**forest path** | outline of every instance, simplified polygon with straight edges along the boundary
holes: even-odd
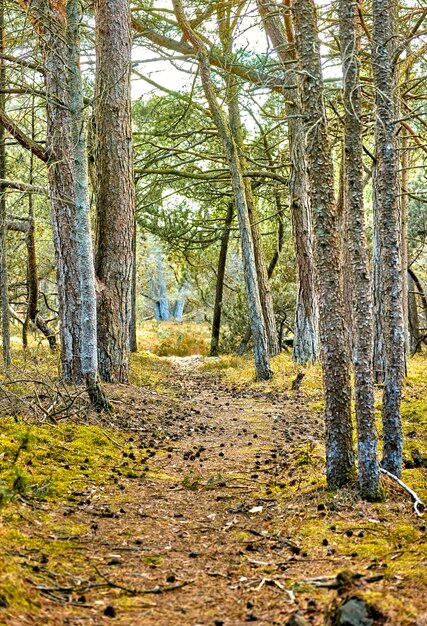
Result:
[[[397,609],[392,607],[388,624],[410,624],[399,617],[406,598],[410,601],[413,590],[404,588],[404,577],[392,584],[382,579],[382,564],[375,555],[375,541],[386,533],[387,518],[380,524],[370,505],[354,501],[349,493],[335,497],[326,493],[321,484],[323,458],[319,450],[323,429],[320,415],[307,409],[305,397],[298,392],[287,396],[262,385],[242,387],[228,384],[203,367],[205,360],[193,357],[185,359],[169,359],[164,393],[134,387],[127,389],[114,418],[106,418],[105,424],[127,431],[122,463],[112,469],[108,483],[101,485],[88,482],[84,488],[74,493],[74,502],[51,505],[44,549],[25,561],[22,552],[11,556],[28,568],[27,584],[39,608],[15,614],[0,611],[0,624],[98,625],[107,623],[148,626],[239,626],[253,621],[262,626],[283,625],[297,611],[310,625],[324,624],[324,611],[336,598],[336,591],[314,586],[313,579],[319,576],[333,577],[338,571],[349,568],[369,576],[380,573],[376,581],[369,583],[369,591],[380,595],[399,585]],[[42,533],[44,520],[37,508],[26,507],[19,528],[29,536]],[[355,535],[368,533],[373,554],[358,556]],[[418,603],[427,612],[422,586]]]

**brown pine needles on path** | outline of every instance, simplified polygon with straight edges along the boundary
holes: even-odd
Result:
[[[386,488],[394,494],[387,502],[373,505],[360,501],[351,489],[332,495],[324,489],[323,418],[315,396],[302,390],[285,393],[266,383],[248,384],[232,383],[222,376],[216,361],[192,357],[155,361],[162,372],[162,387],[156,389],[117,385],[108,387],[115,409],[113,415],[79,418],[82,423],[103,428],[107,439],[99,443],[101,481],[91,470],[91,458],[74,469],[73,487],[61,497],[38,501],[24,495],[0,511],[0,624],[7,626],[105,624],[173,626],[235,626],[253,622],[265,626],[284,624],[295,613],[311,625],[325,624],[325,615],[343,597],[356,595],[375,607],[378,623],[413,625],[427,616],[425,522],[414,516],[410,499],[390,482]],[[354,572],[343,585],[335,576],[347,570]]]

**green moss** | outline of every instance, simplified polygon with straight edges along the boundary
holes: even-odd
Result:
[[[144,556],[142,560],[144,564],[153,567],[157,567],[163,564],[163,558],[159,555],[150,555],[148,556]]]
[[[3,452],[0,462],[0,478],[1,502],[5,503],[18,493],[40,499],[62,498],[67,496],[76,489],[76,483],[104,482],[110,468],[121,460],[121,451],[107,436],[108,432],[97,426],[62,424],[53,426],[45,425],[33,425],[29,427],[10,418],[0,421],[0,448]],[[114,432],[114,438],[120,443],[121,435]]]

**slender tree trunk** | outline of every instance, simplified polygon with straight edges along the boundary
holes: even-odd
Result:
[[[420,329],[416,294],[417,295],[416,285],[411,275],[408,272],[408,303],[409,323],[410,345],[410,354],[413,355],[420,350]]]
[[[33,194],[28,194],[28,229],[26,235],[27,259],[27,309],[22,331],[22,338],[24,350],[28,347],[28,330],[31,321],[35,322],[38,311],[38,271],[36,254],[35,237],[34,209],[33,204]],[[34,160],[34,156],[31,152],[30,157],[29,185],[33,185]],[[31,138],[34,142],[35,126],[35,112],[33,107],[31,122]],[[34,97],[32,105],[34,106]]]
[[[401,166],[400,189],[401,234],[402,280],[402,292],[403,314],[405,341],[405,354],[408,355],[411,353],[409,308],[409,296],[408,269],[409,264],[408,257],[408,230],[409,208],[409,174],[410,168],[409,141],[409,134],[406,128],[402,126],[400,129],[400,145],[401,155],[400,162]],[[409,73],[405,78],[409,81]]]
[[[327,481],[330,488],[341,487],[354,478],[355,469],[352,441],[350,367],[350,361],[346,343],[340,260],[341,260],[334,193],[334,173],[323,96],[323,90],[316,10],[313,0],[299,0],[294,6],[297,50],[303,75],[303,101],[307,140],[307,154],[310,188],[310,197],[314,223],[315,257],[318,279],[319,323],[324,377],[327,461]]]
[[[357,426],[357,440],[359,480],[362,497],[372,500],[380,497],[380,478],[375,427],[374,393],[372,368],[373,346],[373,312],[369,274],[367,244],[366,240],[363,189],[363,151],[362,138],[360,68],[358,56],[357,15],[357,0],[340,0],[339,6],[341,55],[342,59],[345,115],[344,120],[345,126],[344,149],[345,162],[343,191],[347,230],[348,255],[350,263],[350,280],[353,326],[351,335],[355,382],[355,403]]]
[[[293,49],[294,35],[290,10],[285,11],[285,23],[281,20],[276,4],[270,0],[258,0],[258,6],[265,30],[273,46],[284,71],[284,79],[287,86],[285,107],[287,119],[291,170],[289,182],[290,206],[297,274],[297,289],[293,357],[297,363],[303,364],[317,360],[318,354],[318,315],[315,282],[315,269],[313,259],[312,229],[308,188],[306,145],[302,111],[301,95],[298,88],[300,80],[296,67],[296,57]]]
[[[72,132],[74,188],[74,200],[76,209],[75,222],[75,231],[78,243],[78,276],[80,288],[81,358],[81,368],[92,403],[96,409],[110,408],[98,383],[97,326],[97,307],[95,285],[94,258],[92,242],[89,207],[88,164],[87,160],[86,145],[82,79],[80,70],[79,30],[81,17],[79,0],[68,0],[67,4],[69,55],[70,79],[70,105],[72,116]]]
[[[349,212],[350,208],[348,200],[348,193],[346,187],[347,172],[346,171],[346,163],[345,146],[343,141],[342,145],[338,192],[337,199],[337,217],[339,226],[342,275],[341,276],[344,304],[346,331],[346,338],[349,354],[352,355],[354,343],[353,331],[354,327],[352,294],[354,286],[352,283],[353,279],[351,254],[349,246]]]
[[[8,288],[7,257],[7,244],[6,189],[0,186],[0,280],[1,302],[2,336],[2,350],[4,367],[8,368],[11,363],[10,338],[10,322]],[[0,179],[6,179],[6,159],[5,136],[5,129],[3,125],[0,125]],[[5,106],[5,99],[4,90],[6,87],[6,70],[4,61],[0,56],[0,110],[4,110]],[[0,0],[0,53],[4,53],[4,0]]]
[[[134,353],[138,351],[137,338],[137,308],[136,304],[137,294],[137,251],[136,228],[136,220],[135,218],[134,230],[133,253],[132,287],[131,300],[131,313],[129,335],[129,346],[130,352]]]
[[[234,207],[233,202],[228,202],[227,211],[225,219],[218,261],[215,298],[213,314],[210,356],[217,356],[219,352],[219,344],[223,299],[224,281],[230,231],[231,224],[233,219]]]
[[[420,281],[417,276],[411,268],[408,269],[409,278],[409,282],[413,287],[415,297],[418,296],[421,302],[421,306],[423,326],[425,328],[427,320],[427,297],[424,291]],[[421,349],[421,342],[426,342],[426,338],[419,330],[418,335],[417,349]],[[414,323],[414,328],[416,328],[418,322],[419,326],[419,316],[417,315],[418,321]],[[417,308],[417,312],[418,314],[418,306]]]
[[[96,39],[96,173],[97,177],[96,200],[97,219],[96,224],[96,272],[99,290],[98,303],[98,348],[100,375],[103,380],[114,382],[127,382],[129,362],[129,334],[132,311],[132,284],[134,259],[135,195],[133,172],[131,113],[131,85],[130,81],[132,40],[129,0],[95,0]]]
[[[397,105],[395,57],[397,47],[394,11],[396,7],[394,0],[373,0],[372,8],[373,16],[372,56],[376,111],[376,150],[379,217],[379,238],[381,250],[382,280],[382,295],[384,303],[383,325],[385,345],[385,373],[382,417],[383,415],[383,467],[397,476],[401,475],[403,446],[400,410],[402,383],[405,369],[403,308],[402,300],[401,243],[401,218],[399,208],[399,185],[398,170],[399,166],[396,135]]]
[[[244,183],[246,199],[254,249],[255,259],[258,281],[259,293],[267,335],[270,356],[274,356],[280,353],[273,303],[262,242],[252,185],[249,178],[244,178]],[[231,132],[238,151],[242,171],[246,170],[247,166],[238,98],[238,86],[236,77],[230,74],[226,95]]]
[[[258,279],[256,269],[254,248],[246,198],[244,181],[237,147],[231,132],[229,123],[217,100],[211,77],[208,52],[201,40],[191,28],[185,14],[181,0],[172,0],[178,22],[185,37],[192,45],[198,56],[200,75],[206,98],[208,102],[212,116],[224,149],[230,171],[236,209],[238,217],[241,241],[245,281],[252,335],[254,340],[254,355],[256,375],[257,379],[262,380],[270,379],[272,375],[269,360],[268,342],[259,293]]]
[[[380,385],[384,384],[384,374],[385,368],[383,320],[384,316],[384,304],[382,294],[382,275],[381,250],[379,237],[380,227],[380,212],[378,203],[377,182],[377,170],[374,164],[372,179],[372,197],[373,219],[374,226],[373,231],[372,279],[374,329],[373,352],[373,372],[375,384]]]

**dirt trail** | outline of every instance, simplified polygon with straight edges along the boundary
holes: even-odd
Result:
[[[173,359],[168,378],[169,392],[163,395],[134,388],[126,391],[127,406],[141,406],[140,418],[150,412],[157,418],[158,429],[138,428],[138,414],[129,415],[129,448],[123,450],[124,468],[145,467],[144,479],[128,477],[122,466],[105,486],[88,483],[73,505],[60,504],[49,513],[57,523],[57,533],[46,538],[46,555],[51,545],[63,541],[62,553],[43,559],[38,555],[28,574],[29,587],[37,594],[38,614],[23,611],[18,617],[0,609],[0,624],[96,625],[109,623],[148,626],[236,626],[254,621],[261,626],[284,625],[291,615],[299,611],[309,624],[323,625],[325,608],[336,598],[336,591],[313,586],[313,577],[334,575],[340,570],[352,568],[365,574],[371,560],[358,558],[353,545],[339,550],[331,548],[332,540],[314,528],[309,539],[305,530],[308,518],[315,527],[318,519],[332,526],[344,520],[339,507],[317,486],[321,463],[315,450],[323,435],[320,416],[306,411],[303,397],[234,388],[203,372],[200,358]],[[359,527],[370,516],[368,505],[357,503],[345,519],[352,528]],[[29,508],[25,514],[22,524],[27,534],[44,532],[37,524],[38,510]],[[63,522],[76,528],[74,537],[64,537],[60,527]],[[386,583],[380,579],[370,584],[370,590],[382,592]],[[404,624],[392,618],[389,624]],[[12,556],[19,562],[23,554]]]

